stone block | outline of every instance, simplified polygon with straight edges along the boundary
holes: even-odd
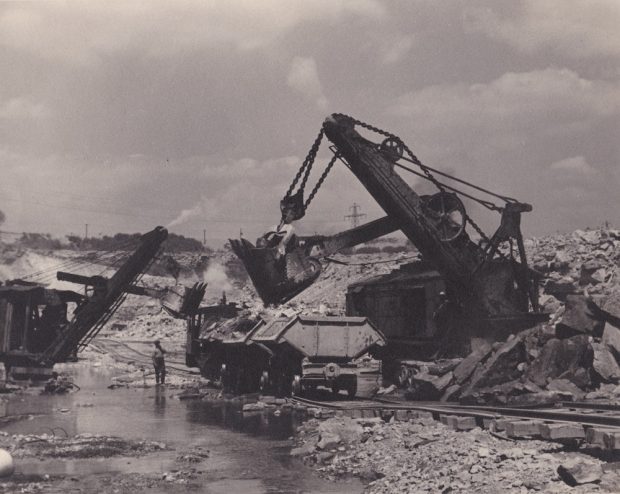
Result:
[[[541,423],[540,421],[524,420],[513,421],[506,422],[506,434],[510,437],[520,438],[523,437],[535,437],[540,435],[540,427]]]
[[[583,426],[576,424],[554,423],[545,424],[545,423],[540,425],[540,432],[542,437],[547,440],[579,439],[585,439],[585,432]]]
[[[475,417],[463,416],[450,416],[448,420],[448,426],[454,430],[460,431],[464,431],[471,430],[477,427]]]
[[[608,431],[610,432],[605,432],[603,436],[604,440],[605,448],[612,451],[616,452],[620,451],[620,432],[616,431]]]
[[[434,418],[432,412],[422,411],[418,411],[417,414],[417,418],[419,421],[426,422],[430,422],[434,421]]]
[[[493,419],[494,430],[499,431],[505,431],[507,423],[511,421],[512,419],[503,418]]]
[[[598,427],[591,427],[586,429],[586,442],[593,446],[597,446],[602,448],[606,448],[605,435],[608,433],[613,433],[617,431],[617,429],[606,428],[596,426]]]
[[[363,411],[358,409],[352,409],[347,411],[350,417],[355,419],[362,418],[363,416]]]
[[[409,414],[407,410],[396,410],[395,413],[395,419],[399,421],[408,421],[409,419]]]
[[[484,429],[491,429],[494,425],[494,419],[488,418],[483,418],[482,420],[482,424]]]

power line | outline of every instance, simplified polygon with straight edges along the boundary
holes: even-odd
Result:
[[[169,223],[169,221],[162,221],[163,215],[157,215],[138,213],[130,213],[122,211],[116,211],[81,208],[47,203],[39,201],[26,200],[6,199],[8,201],[34,205],[50,208],[62,209],[81,212],[123,216],[130,217],[140,217],[156,219],[164,223]],[[243,223],[262,224],[267,225],[273,223],[273,218],[268,219],[252,218],[243,217],[243,218],[214,219],[206,218],[201,218],[202,222],[209,223],[236,224]],[[306,220],[307,223],[339,223],[336,221]]]
[[[346,215],[344,219],[350,219],[351,221],[352,227],[355,228],[359,226],[359,219],[366,217],[366,213],[362,213],[358,212],[361,211],[361,206],[356,203],[354,203],[349,209],[353,211],[350,215]]]

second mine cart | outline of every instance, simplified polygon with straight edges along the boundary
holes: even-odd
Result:
[[[335,395],[341,390],[346,390],[349,396],[354,396],[357,391],[359,374],[365,370],[356,361],[363,355],[377,347],[384,346],[386,342],[384,335],[365,317],[321,317],[300,315],[290,318],[277,318],[258,327],[250,337],[252,342],[263,345],[271,349],[274,355],[270,370],[264,373],[261,384],[265,386],[270,385],[280,392],[287,392],[289,387],[294,395],[322,386],[331,389]]]

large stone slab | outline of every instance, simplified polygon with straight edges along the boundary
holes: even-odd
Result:
[[[593,317],[588,305],[588,299],[582,295],[568,295],[566,298],[565,310],[560,321],[556,326],[556,335],[560,338],[565,338],[580,334],[591,334],[597,336],[602,335],[604,322]]]
[[[454,370],[454,376],[456,383],[461,384],[470,377],[479,363],[488,356],[491,351],[490,345],[484,352],[475,351],[471,353],[461,361],[459,365]]]
[[[595,372],[599,375],[604,382],[611,383],[616,383],[620,382],[620,368],[614,356],[607,347],[607,346],[601,343],[592,343],[594,353],[593,368]]]
[[[519,338],[513,337],[501,345],[487,360],[483,365],[478,367],[471,378],[468,390],[492,386],[517,379],[522,373],[517,366],[526,359],[525,345]]]
[[[578,400],[582,400],[585,396],[585,392],[582,390],[575,384],[567,379],[552,379],[547,385],[547,390],[559,392],[566,393],[570,395],[574,401]]]
[[[591,368],[593,359],[593,351],[587,335],[580,335],[565,339],[551,339],[543,346],[538,356],[530,365],[526,372],[526,377],[539,386],[545,387],[549,381],[561,377],[569,380],[582,389],[589,384],[589,376],[586,370]]]
[[[557,471],[560,476],[568,485],[573,486],[581,485],[589,483],[599,483],[603,475],[603,471],[600,464],[592,462],[588,462],[578,459],[569,459],[563,464],[559,466]]]
[[[413,375],[410,379],[410,385],[405,395],[410,399],[419,400],[438,400],[443,394],[452,381],[453,375],[452,370],[443,376],[436,376],[426,373],[420,373]]]
[[[559,441],[573,439],[585,439],[585,431],[582,425],[577,424],[561,423],[553,423],[551,424],[542,424],[540,427],[541,436],[547,440],[555,440]]]
[[[608,322],[605,325],[602,338],[602,343],[606,345],[606,347],[612,351],[617,360],[620,359],[620,329],[619,329]]]

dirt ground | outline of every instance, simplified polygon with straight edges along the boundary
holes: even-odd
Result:
[[[620,492],[620,478],[613,464],[603,462],[598,455],[535,441],[506,442],[483,431],[455,432],[437,423],[342,423],[342,419],[312,420],[300,426],[297,433],[269,443],[277,462],[264,464],[261,450],[267,443],[255,443],[251,436],[244,436],[235,449],[249,464],[240,466],[232,459],[223,460],[207,443],[190,441],[200,433],[191,428],[186,446],[171,440],[158,441],[159,429],[188,420],[185,416],[169,414],[183,412],[178,396],[183,392],[213,399],[221,393],[185,365],[185,322],[165,313],[157,300],[131,295],[100,334],[80,356],[80,364],[106,376],[105,391],[80,389],[71,405],[58,405],[54,396],[42,402],[55,409],[49,415],[73,418],[76,424],[86,421],[92,430],[88,434],[77,432],[81,427],[44,430],[45,416],[33,412],[5,414],[0,425],[0,447],[12,452],[17,465],[28,465],[0,483],[0,492],[103,493],[222,492],[361,492],[363,484],[329,483],[354,476],[363,480],[367,492],[519,492]],[[554,287],[569,285],[609,299],[620,290],[617,278],[619,233],[596,230],[529,241],[527,245],[534,266],[547,274]],[[280,309],[314,313],[337,314],[344,310],[344,294],[350,282],[388,272],[407,260],[404,255],[392,255],[393,263],[364,264],[387,258],[383,255],[351,256],[351,265],[330,264],[316,284]],[[107,433],[97,421],[100,406],[113,406],[96,401],[107,393],[129,401],[130,406],[108,413],[105,420],[123,422],[123,413],[130,413],[132,395],[141,404],[150,407],[144,416],[156,421],[156,428],[145,429],[143,437]],[[212,278],[205,304],[214,304],[225,290],[229,301],[236,301],[256,312],[266,311],[250,287],[239,280],[227,278],[223,267]],[[21,253],[0,266],[2,280],[47,267],[73,253]],[[302,448],[294,453],[331,482],[300,485],[300,479],[289,477],[289,470],[279,471],[292,445]],[[597,481],[571,488],[558,475],[558,466],[582,461],[596,473]],[[153,341],[159,338],[167,352],[168,375],[165,390],[157,392],[150,357]],[[1,396],[0,405],[28,400],[36,390],[28,389]],[[175,283],[171,278],[146,275],[141,282],[150,287],[163,287]],[[73,363],[58,368],[82,385]],[[543,296],[543,303],[552,308],[559,302],[549,292]],[[279,472],[265,484],[264,472],[275,470]],[[103,266],[94,266],[81,274],[98,274]],[[321,440],[331,434],[331,443],[318,447]],[[227,258],[223,255],[217,265],[226,267]],[[52,287],[75,288],[50,281]],[[268,422],[273,419],[260,414],[256,419]],[[231,447],[227,435],[222,448]],[[590,258],[597,262],[583,268]],[[348,428],[356,432],[345,438]]]
[[[297,439],[299,446],[291,454],[301,457],[328,478],[334,479],[353,474],[368,482],[366,493],[459,493],[463,492],[495,494],[500,492],[513,493],[543,492],[548,493],[567,493],[620,492],[620,470],[617,463],[601,461],[595,452],[578,451],[558,443],[529,440],[514,441],[500,438],[480,429],[464,432],[457,432],[438,422],[421,420],[387,423],[380,419],[352,419],[345,417],[336,417],[324,421],[310,420],[299,428]],[[559,473],[559,466],[571,467],[576,464],[591,472],[589,481],[582,485],[570,486]]]

